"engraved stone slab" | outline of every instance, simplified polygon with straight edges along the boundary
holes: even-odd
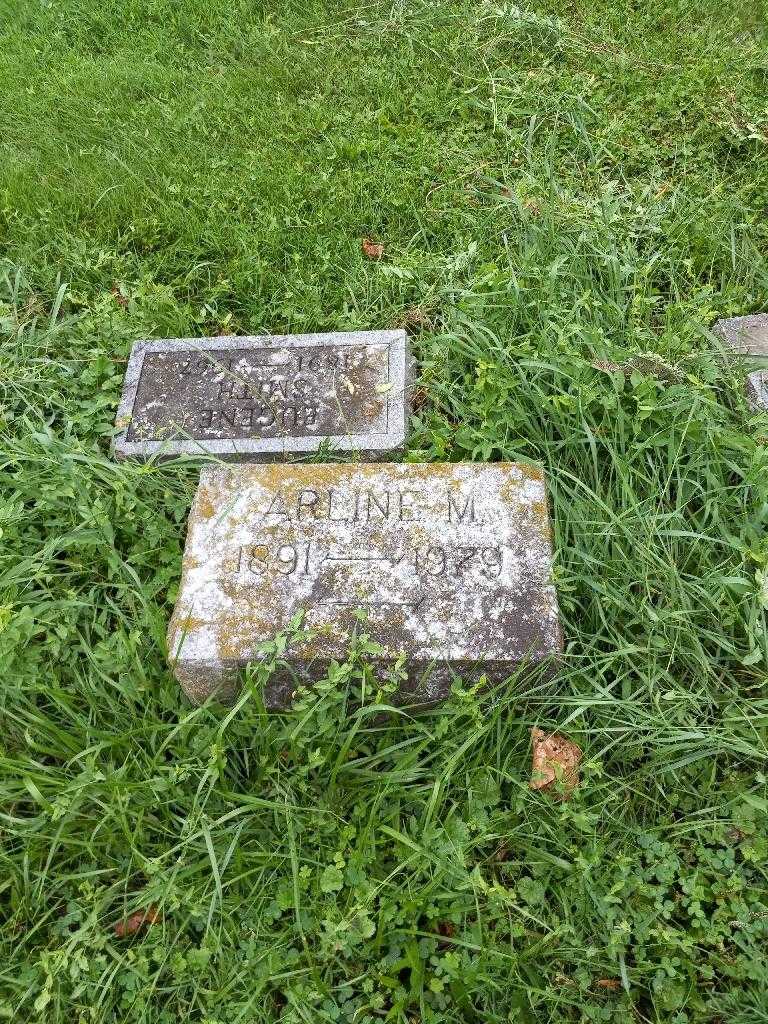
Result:
[[[711,330],[738,354],[760,358],[768,358],[768,314],[759,314],[718,320]]]
[[[407,335],[401,330],[327,334],[140,341],[135,344],[129,360],[118,417],[114,451],[117,458],[141,458],[210,453],[233,461],[268,461],[291,455],[315,452],[325,440],[334,451],[363,453],[373,458],[404,445],[409,408],[409,360]]]
[[[272,680],[265,698],[269,707],[286,706],[297,685],[323,675],[331,659],[344,659],[352,632],[363,629],[384,650],[379,659],[383,673],[404,653],[410,675],[405,687],[416,701],[433,701],[447,696],[454,674],[500,681],[513,673],[522,662],[537,664],[562,650],[557,600],[551,580],[552,549],[544,478],[541,470],[526,464],[493,464],[388,464],[204,467],[190,514],[180,590],[168,634],[169,659],[187,695],[199,702],[215,691],[228,700],[234,695],[238,670],[259,657],[259,645],[273,638],[301,610],[308,636],[286,652],[287,670]]]
[[[748,404],[755,411],[763,411],[768,410],[768,370],[760,370],[748,374],[746,380],[746,391]]]

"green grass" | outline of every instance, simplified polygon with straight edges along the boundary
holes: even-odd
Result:
[[[202,0],[0,0],[0,909],[0,1019],[56,1024],[377,1022],[767,1022],[768,714],[768,421],[745,408],[740,371],[717,359],[708,329],[715,318],[768,307],[768,67],[764,8],[743,1],[647,3],[315,3]],[[136,337],[379,327],[410,328],[421,373],[409,460],[537,460],[549,473],[567,656],[554,680],[513,679],[490,705],[460,688],[443,708],[414,717],[377,711],[388,699],[366,663],[367,641],[290,715],[264,716],[258,695],[267,665],[252,676],[235,710],[190,707],[165,665],[164,632],[174,600],[195,465],[115,465],[108,449],[126,355]],[[529,789],[531,726],[562,730],[585,749],[581,786],[567,803]],[[592,364],[654,352],[660,372],[605,372]],[[153,904],[162,917],[129,938],[115,935],[116,923]],[[363,235],[385,243],[381,264],[361,256]]]

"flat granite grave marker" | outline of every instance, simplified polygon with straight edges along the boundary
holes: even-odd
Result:
[[[712,331],[717,336],[738,355],[760,358],[768,358],[768,314],[757,314],[718,320],[713,326]]]
[[[523,661],[535,665],[562,650],[557,600],[551,580],[552,548],[544,477],[540,470],[527,464],[493,464],[389,464],[204,467],[190,514],[180,590],[168,633],[169,660],[186,693],[198,703],[215,691],[224,699],[233,698],[239,669],[258,657],[259,646],[287,627],[296,613],[303,610],[307,636],[284,653],[288,668],[272,678],[265,699],[269,707],[287,706],[297,685],[321,677],[332,659],[344,660],[352,632],[363,628],[384,650],[378,659],[384,670],[404,653],[410,675],[405,687],[417,702],[445,698],[455,673],[498,681],[512,674]]]
[[[118,417],[114,450],[117,458],[141,458],[210,453],[232,461],[265,461],[315,452],[325,440],[333,451],[360,453],[373,458],[404,445],[409,408],[409,359],[407,337],[403,330],[303,335],[136,341],[130,356]]]

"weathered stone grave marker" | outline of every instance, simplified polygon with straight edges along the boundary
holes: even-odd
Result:
[[[375,458],[404,445],[409,408],[409,355],[405,331],[367,332],[280,336],[137,341],[130,355],[118,417],[114,448],[117,458],[142,458],[209,453],[234,461],[265,461],[314,452],[326,440],[333,451],[359,453]]]
[[[768,357],[768,314],[756,314],[719,320],[713,325],[713,331],[735,355],[743,358],[748,367],[764,365]],[[768,410],[768,371],[761,369],[753,370],[747,375],[745,383],[747,401],[754,410]]]
[[[768,314],[758,314],[718,320],[711,329],[720,339],[738,355],[762,358],[768,358]]]
[[[432,701],[447,696],[454,673],[503,679],[528,659],[533,665],[562,650],[557,601],[551,578],[552,551],[545,485],[541,471],[526,464],[389,464],[204,467],[190,515],[180,591],[169,629],[169,656],[179,681],[192,700],[201,701],[214,691],[231,699],[238,670],[258,656],[259,646],[287,626],[298,611],[303,611],[307,638],[285,653],[289,670],[274,677],[265,696],[268,706],[285,706],[297,684],[322,676],[331,659],[344,659],[353,629],[364,629],[385,651],[378,659],[384,669],[405,653],[414,700]]]
[[[761,411],[768,410],[768,370],[759,370],[748,374],[746,381],[747,400],[752,409]]]

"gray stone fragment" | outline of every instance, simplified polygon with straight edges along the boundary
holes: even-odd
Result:
[[[544,477],[539,469],[526,464],[348,464],[205,467],[190,514],[180,590],[168,633],[169,661],[188,696],[202,702],[214,691],[227,700],[233,697],[240,668],[259,658],[259,646],[287,626],[300,610],[309,635],[285,653],[287,668],[273,678],[265,698],[270,707],[287,706],[297,685],[322,677],[332,659],[343,660],[353,631],[363,629],[384,649],[376,659],[384,673],[404,653],[409,675],[405,688],[416,702],[444,699],[456,674],[498,681],[509,676],[523,663],[535,665],[562,651],[557,599],[551,579],[552,548]]]
[[[768,410],[768,370],[759,370],[749,374],[746,379],[746,391],[748,403],[753,410],[758,411],[764,411]]]
[[[768,313],[722,319],[716,322],[712,329],[713,333],[738,355],[768,358]]]
[[[362,454],[373,459],[404,446],[410,403],[410,359],[404,330],[304,335],[136,341],[130,357],[118,417],[114,450],[117,458],[164,458],[177,455],[212,454],[231,461],[268,461],[315,452],[325,441],[333,451]]]

